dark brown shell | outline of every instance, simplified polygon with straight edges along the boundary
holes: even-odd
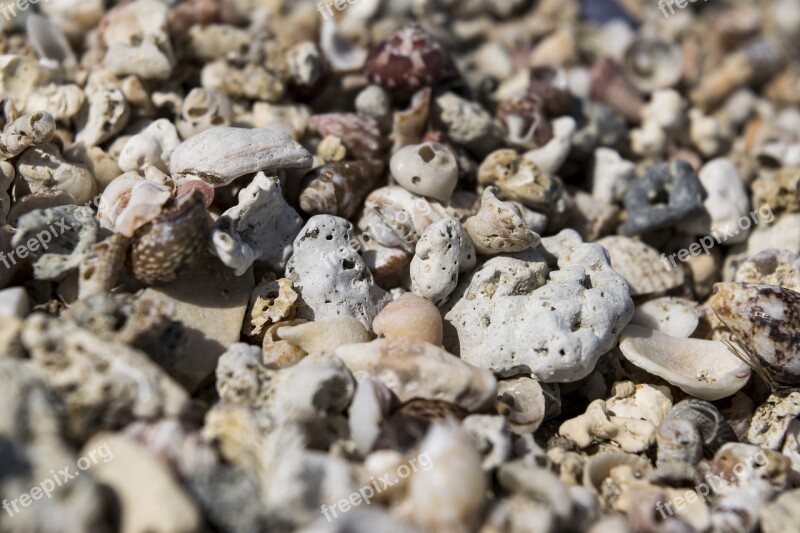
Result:
[[[193,189],[188,193],[168,203],[163,213],[156,220],[136,231],[129,256],[132,270],[136,278],[146,284],[168,283],[175,280],[180,269],[191,263],[205,247],[209,232],[208,216],[203,195],[199,190]]]
[[[552,67],[546,66],[538,66],[531,69],[530,76],[530,84],[528,92],[533,95],[538,96],[542,101],[546,112],[551,118],[569,114],[573,107],[574,99],[570,92],[567,89],[559,87],[553,84],[558,72]]]
[[[413,90],[426,86],[436,86],[445,79],[457,77],[454,64],[445,49],[427,32],[416,24],[412,24],[398,31],[389,39],[378,44],[371,50],[366,63],[366,72],[371,82],[389,89],[404,90]]]

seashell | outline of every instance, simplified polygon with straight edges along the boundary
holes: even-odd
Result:
[[[431,98],[432,92],[430,88],[426,87],[416,92],[413,96],[408,110],[394,112],[392,130],[390,137],[393,143],[392,154],[406,146],[419,143],[422,139],[423,135],[429,116],[431,104]]]
[[[284,133],[276,128],[248,129],[228,127],[216,127],[205,131],[186,140],[174,150],[170,159],[170,170],[174,179],[178,180],[189,175],[197,177],[216,187],[226,186],[240,176],[261,171],[312,167],[312,157],[310,153]]]
[[[686,421],[694,425],[701,435],[704,453],[708,456],[713,456],[725,443],[738,441],[735,434],[725,418],[714,405],[706,401],[695,399],[686,399],[674,405],[667,415],[666,421],[677,420]]]
[[[24,113],[34,113],[38,111],[45,111],[49,113],[58,121],[67,122],[77,116],[86,101],[86,96],[84,92],[78,85],[72,84],[59,85],[53,83],[38,88],[28,96],[23,109]]]
[[[349,408],[349,422],[351,435],[356,443],[359,453],[365,455],[370,452],[379,436],[381,424],[390,411],[394,398],[390,390],[381,383],[369,377],[364,377],[358,381],[352,403]]]
[[[746,437],[747,442],[774,450],[778,449],[785,440],[787,431],[792,422],[800,416],[800,392],[790,389],[775,392],[769,396],[765,402],[756,409],[750,422]]]
[[[552,129],[546,114],[544,101],[537,95],[530,93],[502,101],[497,107],[497,116],[503,126],[507,142],[515,147],[529,150],[543,146],[552,138]]]
[[[163,185],[144,180],[137,175],[123,175],[109,185],[101,197],[98,215],[101,225],[127,237],[132,237],[138,229],[153,221],[161,215],[163,207],[172,197],[172,192],[170,188]]]
[[[232,105],[227,95],[219,91],[200,87],[196,87],[187,94],[182,103],[180,114],[176,122],[177,129],[183,139],[187,139],[204,131],[216,126],[230,126],[233,120]]]
[[[239,276],[243,275],[255,261],[262,261],[275,271],[283,271],[292,253],[292,244],[303,226],[303,220],[293,208],[286,203],[278,177],[267,177],[263,172],[259,172],[248,185],[239,192],[237,204],[224,212],[216,221],[211,231],[211,251],[216,255]]]
[[[134,235],[129,258],[134,276],[139,280],[149,285],[168,283],[176,279],[180,270],[191,263],[202,251],[205,247],[209,231],[208,224],[208,214],[205,208],[202,194],[193,190],[188,194],[167,203],[163,212],[158,218],[139,229]]]
[[[331,18],[323,17],[320,32],[320,47],[326,58],[335,72],[347,72],[359,70],[363,67],[368,60],[368,51],[358,44],[354,42],[343,33],[339,29],[335,20]]]
[[[645,93],[651,93],[657,90],[673,87],[680,81],[683,73],[683,57],[681,48],[676,44],[663,39],[642,37],[637,37],[626,49],[622,65],[628,78],[638,89]]]
[[[123,147],[118,158],[118,163],[122,171],[144,171],[146,166],[153,165],[163,171],[168,171],[170,156],[181,142],[176,128],[168,119],[160,119],[153,122],[136,135],[130,137]]]
[[[377,85],[367,85],[357,96],[354,103],[357,114],[370,116],[377,120],[382,127],[387,126],[391,118],[392,108],[392,103],[390,94],[384,89]]]
[[[392,413],[383,426],[374,447],[380,449],[400,450],[406,452],[418,447],[433,423],[451,420],[461,421],[468,415],[465,410],[454,404],[443,401],[424,399],[414,399],[404,404]]]
[[[448,92],[436,98],[435,103],[434,124],[441,128],[453,143],[462,146],[477,157],[484,157],[503,144],[503,132],[499,124],[492,116],[480,103],[465,99],[453,92]]]
[[[55,144],[49,143],[27,149],[18,160],[17,168],[20,175],[26,182],[33,193],[40,193],[50,190],[60,190],[70,195],[76,204],[84,204],[92,199],[96,195],[97,187],[93,174],[83,165],[69,162],[64,158]]]
[[[800,211],[800,201],[798,201],[798,191],[800,191],[800,178],[798,178],[798,172],[800,165],[794,165],[787,168],[779,168],[774,171],[765,170],[751,185],[753,192],[753,205],[760,206],[768,206],[775,213],[787,212],[792,213]]]
[[[505,419],[499,416],[485,415],[470,415],[463,420],[462,427],[468,434],[475,448],[483,457],[482,468],[488,472],[493,471],[509,460],[512,454],[511,434]]]
[[[539,382],[529,377],[522,377],[514,379],[498,381],[497,395],[497,402],[498,412],[507,419],[516,433],[534,433],[546,419],[554,418],[560,410],[560,398],[557,384],[547,389],[547,395]]]
[[[458,164],[452,152],[444,145],[434,142],[427,142],[422,144],[407,146],[394,153],[390,162],[391,172],[397,183],[409,191],[418,195],[429,197],[444,203],[449,201],[457,185],[459,173]]]
[[[294,289],[290,280],[282,278],[276,280],[274,275],[269,274],[252,291],[242,331],[244,335],[263,341],[265,330],[270,326],[286,320],[291,320],[295,318],[297,308],[301,305],[300,297]]]
[[[415,195],[398,186],[390,186],[376,189],[366,197],[362,216],[358,223],[358,227],[373,240],[384,246],[392,248],[399,248],[411,253],[415,250],[416,244],[429,226],[446,216],[446,211],[440,204]]]
[[[340,139],[352,158],[360,160],[370,160],[379,159],[381,148],[381,135],[378,122],[372,117],[346,113],[331,113],[320,115],[313,115],[310,120],[318,132],[323,136],[334,136]]]
[[[583,486],[598,495],[602,494],[602,487],[611,474],[612,470],[619,467],[629,467],[633,472],[635,477],[640,478],[645,478],[648,472],[652,470],[650,463],[646,458],[638,455],[626,453],[599,453],[588,458],[584,466],[582,480]]]
[[[590,96],[593,100],[606,105],[623,116],[630,123],[639,123],[644,102],[638,89],[630,80],[622,67],[611,58],[604,58],[597,61],[591,71],[591,83]]]
[[[398,515],[423,528],[435,531],[456,530],[475,523],[485,498],[484,493],[487,485],[485,475],[482,468],[482,459],[471,443],[467,434],[453,422],[442,424],[433,424],[419,448],[419,456],[428,458],[435,467],[427,469],[422,468],[415,472],[408,482],[408,488],[405,498],[396,510]],[[439,488],[449,483],[453,479],[459,479],[458,486],[444,492]]]
[[[408,272],[408,268],[415,255],[403,249],[384,246],[375,239],[371,238],[369,233],[363,233],[356,238],[363,244],[360,254],[372,274],[376,284],[387,289],[397,287]]]
[[[734,282],[741,283],[771,285],[786,288],[796,292],[800,292],[800,256],[788,250],[769,249],[754,255],[740,265],[736,272]]]
[[[15,103],[18,107],[22,107],[28,96],[34,92],[39,87],[57,81],[60,71],[38,63],[34,58],[17,55],[5,54],[0,57],[0,92]],[[6,123],[13,122],[16,117],[11,118],[6,112]]]
[[[379,160],[357,161],[330,163],[317,168],[308,173],[304,179],[299,200],[300,208],[309,215],[327,214],[349,219],[356,213],[361,206],[365,197],[374,187],[383,174],[385,164]]]
[[[294,326],[281,327],[275,331],[279,339],[288,341],[300,348],[311,356],[319,354],[329,354],[342,346],[370,342],[370,336],[365,327],[356,319],[352,317],[343,317],[338,319],[326,320],[318,320]]]
[[[647,302],[637,307],[631,324],[658,331],[674,338],[689,338],[696,329],[703,314],[699,304],[689,300],[673,297],[662,297]]]
[[[366,60],[365,70],[371,82],[391,90],[416,90],[424,86],[437,86],[442,82],[457,76],[456,68],[443,46],[418,24],[410,24],[399,30],[387,40],[376,45],[370,52]]]
[[[246,61],[251,49],[252,35],[247,30],[225,25],[214,25],[196,25],[188,29],[188,42],[186,46],[188,55],[203,62],[208,62],[220,59],[231,58],[241,59]]]
[[[631,325],[624,330],[621,337],[620,348],[623,355],[632,363],[648,372],[664,379],[687,393],[699,398],[712,401],[731,396],[746,385],[751,373],[750,368],[741,361],[720,341],[708,341],[696,339],[684,339],[674,338],[654,330]]]
[[[554,174],[559,171],[571,152],[572,146],[572,138],[577,128],[575,120],[570,116],[556,118],[552,123],[553,133],[553,138],[542,147],[526,152],[523,157],[535,164],[543,172],[549,174]]]
[[[714,294],[709,302],[718,317],[732,332],[736,340],[740,342],[744,351],[743,360],[754,367],[769,383],[774,382],[784,385],[800,384],[800,317],[797,311],[800,306],[800,294],[789,289],[766,285],[757,285],[742,283],[719,283],[714,286]]]
[[[78,298],[83,299],[100,294],[108,294],[115,286],[127,254],[127,250],[130,240],[121,234],[114,234],[106,239],[92,246],[90,250],[86,253],[80,265]]]
[[[269,326],[264,333],[262,345],[262,352],[264,364],[267,368],[274,369],[288,368],[296,364],[307,356],[306,352],[297,346],[287,341],[281,340],[277,338],[277,328],[302,324],[308,322],[303,319],[295,319],[293,320],[285,320]]]
[[[488,187],[483,194],[480,211],[465,222],[464,226],[472,240],[478,253],[485,255],[492,255],[500,253],[513,253],[536,247],[541,241],[540,236],[528,228],[519,209],[512,204],[498,200],[496,194],[500,190],[496,187]]]
[[[90,76],[85,91],[87,96],[85,110],[76,116],[76,124],[79,131],[75,138],[76,142],[84,144],[89,147],[99,145],[111,139],[121,132],[127,124],[130,117],[130,107],[124,94],[118,86],[98,72],[94,72]]]
[[[684,285],[684,271],[680,268],[673,269],[659,257],[658,252],[653,248],[644,243],[622,236],[608,236],[597,242],[607,250],[613,269],[623,276],[630,286],[632,296],[655,294],[666,292]]]
[[[314,87],[319,81],[325,70],[325,64],[320,50],[313,41],[303,41],[292,46],[286,53],[286,60],[290,78],[293,83],[299,87],[308,88]]]
[[[56,126],[54,118],[48,112],[38,112],[33,114],[21,116],[5,127],[0,137],[0,156],[4,159],[10,159],[20,154],[29,147],[42,145],[51,141],[55,132]]]
[[[366,344],[355,344],[338,348],[335,352],[357,379],[367,375],[382,382],[404,402],[417,398],[450,402],[470,412],[478,411],[491,404],[496,396],[496,381],[491,372],[473,366],[450,354],[441,348],[421,341],[379,339]]]
[[[715,453],[710,465],[711,475],[728,483],[721,492],[731,492],[730,487],[744,487],[750,485],[756,485],[769,496],[779,493],[789,487],[790,483],[791,464],[790,459],[779,452],[744,443],[729,442],[725,444]]]
[[[556,523],[564,526],[575,518],[573,514],[573,503],[568,487],[554,474],[546,468],[524,464],[520,461],[511,461],[498,468],[497,478],[501,487],[512,494],[517,494],[543,503],[553,512]],[[560,528],[553,528],[554,531]]]
[[[425,298],[409,293],[405,293],[394,301],[388,304],[375,318],[373,322],[373,330],[377,336],[392,340],[422,341],[436,345],[441,345],[443,332],[442,318],[438,308]]]
[[[704,440],[695,423],[689,420],[678,418],[674,418],[663,421],[657,431],[656,438],[658,449],[658,456],[657,466],[676,462],[696,465],[703,457]]]
[[[548,115],[552,117],[559,117],[570,113],[573,106],[573,97],[568,87],[567,73],[562,69],[547,65],[534,66],[530,71],[530,80],[529,93],[540,98]]]

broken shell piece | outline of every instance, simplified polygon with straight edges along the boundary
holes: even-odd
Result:
[[[32,46],[41,59],[49,59],[55,61],[68,72],[77,65],[77,59],[69,43],[59,27],[49,19],[34,13],[30,13],[25,20],[27,36]]]
[[[353,400],[349,409],[349,418],[350,432],[360,453],[364,455],[368,454],[371,450],[380,433],[380,428],[391,407],[393,395],[382,383],[366,376],[358,380]]]
[[[452,152],[444,145],[432,141],[418,145],[406,147],[393,154],[390,165],[392,174],[399,184],[411,192],[423,196],[431,197],[444,203],[449,201],[458,182],[458,165]]]
[[[439,346],[442,342],[442,318],[439,309],[427,299],[411,293],[406,293],[386,306],[374,319],[373,328],[375,334],[390,340],[424,341]]]
[[[328,215],[318,215],[310,219],[294,241],[294,252],[286,267],[286,277],[292,281],[307,307],[302,309],[303,316],[317,320],[327,320],[348,316],[355,317],[369,330],[375,317],[390,299],[383,289],[375,285],[368,268],[352,244],[352,225],[346,220]]]
[[[785,442],[789,428],[800,415],[800,392],[789,389],[789,390],[773,393],[767,399],[753,414],[747,434],[747,442],[775,450],[779,449],[781,444]]]
[[[168,187],[142,179],[138,174],[132,172],[121,175],[108,185],[102,195],[98,207],[98,219],[103,227],[132,238],[136,230],[159,216],[163,206],[172,196],[171,191]]]
[[[578,126],[572,117],[560,117],[553,121],[553,138],[542,147],[526,152],[523,157],[537,166],[542,172],[552,175],[559,171],[569,155],[572,145],[572,138]]]
[[[639,37],[632,42],[625,52],[623,67],[632,83],[640,90],[648,93],[660,89],[664,89],[676,85],[682,77],[684,61],[681,48],[676,44],[663,39]]]
[[[170,156],[181,142],[175,127],[168,119],[160,119],[155,121],[139,133],[131,137],[124,145],[118,159],[118,163],[122,171],[143,171],[147,165],[154,165],[163,171],[168,172]]]
[[[100,294],[107,294],[114,288],[126,257],[129,240],[121,234],[115,234],[94,245],[85,255],[80,265],[79,284],[79,298],[83,299]]]
[[[205,131],[186,140],[177,147],[170,158],[170,170],[174,179],[191,175],[199,178],[216,187],[227,185],[242,175],[261,171],[311,167],[313,158],[309,152],[283,132],[275,128],[249,129],[226,127],[216,127]]]
[[[356,238],[363,244],[361,255],[373,276],[376,283],[380,286],[387,289],[398,287],[407,275],[410,263],[414,255],[403,249],[384,246],[374,239],[367,233],[363,233]]]
[[[482,466],[485,471],[493,471],[509,460],[512,454],[511,433],[505,418],[498,416],[474,414],[466,417],[462,423],[462,427],[470,437],[476,450],[483,456]]]
[[[429,226],[416,246],[415,255],[411,262],[410,269],[412,292],[428,299],[436,305],[440,305],[446,301],[457,285],[459,272],[471,270],[476,263],[476,254],[471,239],[458,220],[452,217],[447,217]]]
[[[33,193],[45,192],[51,190],[58,190],[68,193],[74,200],[75,204],[83,204],[91,200],[96,195],[97,187],[93,174],[83,165],[66,161],[55,144],[43,144],[45,145],[30,148],[23,153],[18,162],[18,171],[28,184]]]
[[[658,251],[644,243],[624,236],[610,236],[599,240],[598,243],[606,249],[611,259],[611,264],[615,271],[624,276],[630,286],[632,296],[658,294],[674,289],[683,285],[685,276],[682,268],[670,268],[669,262],[659,256]]]
[[[519,209],[511,203],[501,201],[495,196],[500,190],[496,187],[488,187],[483,194],[481,207],[478,213],[466,221],[464,226],[472,240],[477,252],[486,255],[517,252],[536,247],[540,242],[539,235],[530,230],[525,222]]]
[[[627,327],[621,336],[620,349],[625,357],[635,365],[665,380],[697,398],[713,401],[733,395],[746,384],[750,376],[750,368],[742,362],[720,341],[708,341],[696,339],[682,339],[674,338],[654,330],[631,325]]]
[[[312,115],[311,121],[315,128],[323,137],[332,136],[339,138],[353,159],[364,160],[371,160],[380,159],[381,143],[381,134],[379,124],[373,117],[348,113],[330,113],[319,115]]]
[[[743,345],[750,364],[760,373],[766,372],[768,380],[772,379],[781,384],[792,385],[800,383],[800,319],[800,294],[788,289],[766,285],[757,285],[742,283],[719,283],[714,286],[714,294],[709,302],[719,318],[733,333],[735,338]]]
[[[721,446],[728,442],[736,441],[737,437],[723,414],[712,404],[706,401],[690,398],[675,404],[667,415],[667,420],[677,420],[689,422],[698,430],[701,436],[703,449],[709,456],[713,456]]]
[[[84,92],[78,85],[72,84],[59,85],[52,83],[46,86],[37,88],[27,99],[22,110],[27,113],[34,113],[40,111],[45,111],[51,114],[58,121],[68,122],[78,114],[87,99]]]
[[[606,204],[611,204],[622,201],[630,182],[636,178],[634,163],[624,159],[615,151],[608,148],[598,148],[594,154],[594,166],[592,174],[592,197]]]
[[[303,190],[300,195],[299,202],[300,208],[309,215],[327,214],[349,219],[355,214],[361,206],[364,199],[383,175],[384,163],[378,160],[354,161],[328,163],[313,170],[304,178]]]
[[[392,130],[390,137],[393,143],[392,152],[393,153],[406,146],[421,142],[429,116],[431,103],[431,98],[432,90],[427,87],[414,94],[411,101],[409,109],[405,111],[394,112]]]
[[[206,63],[201,72],[201,83],[203,87],[223,92],[233,99],[245,99],[263,101],[274,103],[279,102],[284,96],[286,89],[283,79],[274,71],[261,65],[250,62],[241,66],[232,60],[219,60]]]
[[[658,450],[657,454],[658,460],[656,464],[660,465],[672,462],[683,462],[695,466],[703,457],[703,439],[697,427],[691,421],[679,419],[668,419],[660,424],[656,436]]]
[[[75,138],[76,142],[81,142],[90,147],[99,145],[109,140],[121,132],[127,124],[130,117],[130,109],[127,99],[119,87],[96,71],[90,77],[85,90],[87,101],[83,111],[76,116],[76,124],[79,130]]]
[[[276,280],[274,275],[268,275],[252,290],[242,333],[247,336],[262,339],[267,328],[282,321],[294,319],[297,309],[301,304],[299,296],[294,290],[290,280],[282,278]]]
[[[204,131],[216,126],[230,126],[233,118],[232,107],[230,100],[224,93],[211,89],[196,87],[189,92],[184,99],[181,106],[181,112],[176,122],[177,129],[183,139],[187,139]]]
[[[547,414],[548,400],[540,383],[530,377],[521,377],[515,379],[499,381],[497,390],[498,398],[498,412],[503,415],[518,433],[533,433],[540,427]]]
[[[275,271],[283,271],[292,252],[292,243],[304,225],[302,219],[292,207],[287,204],[283,196],[279,180],[260,172],[247,187],[239,191],[238,204],[224,212],[215,223],[211,231],[212,250],[226,265],[234,269],[237,276],[241,275],[256,261],[264,261]]]
[[[495,400],[497,383],[491,372],[477,368],[448,353],[443,349],[421,341],[379,339],[369,343],[344,346],[336,350],[336,354],[356,377],[369,376],[383,383],[396,394],[402,403],[417,398],[444,401],[456,404],[469,412],[475,412],[491,404]]]
[[[193,191],[166,204],[162,213],[158,218],[137,230],[133,240],[129,258],[132,270],[136,278],[144,283],[151,285],[170,282],[176,279],[180,270],[191,263],[204,249],[208,235],[208,214],[205,208],[203,196],[197,191]]]
[[[498,105],[497,114],[504,128],[507,142],[513,146],[529,150],[540,147],[547,143],[552,137],[552,129],[547,117],[544,107],[544,103],[539,96],[529,92],[523,95],[514,97],[503,101]]]
[[[693,301],[672,297],[665,297],[652,300],[638,306],[631,323],[646,328],[653,329],[675,338],[689,338],[696,329],[703,314],[699,304]]]
[[[300,325],[281,327],[276,330],[277,336],[282,340],[286,340],[299,347],[311,356],[321,354],[332,353],[341,346],[360,343],[370,342],[370,335],[362,324],[356,319],[352,317],[344,317],[339,319],[325,320],[318,320]]]
[[[611,58],[606,57],[598,60],[591,71],[591,84],[590,95],[593,100],[604,104],[621,114],[630,123],[639,123],[641,116],[641,112],[644,102],[638,89],[628,78],[622,67]]]
[[[60,280],[67,274],[80,266],[84,256],[97,241],[99,227],[93,211],[87,207],[71,205],[33,211],[20,217],[17,230],[12,239],[13,247],[22,246],[24,253],[18,253],[18,258],[24,258],[30,255],[33,261],[35,278],[41,280]],[[40,249],[40,244],[44,249]]]
[[[54,134],[56,126],[53,116],[46,112],[37,112],[33,114],[21,116],[5,127],[0,135],[0,156],[4,159],[10,159],[18,155],[29,147],[42,145],[50,142]]]
[[[346,72],[358,70],[365,66],[368,56],[368,51],[356,43],[351,40],[339,30],[336,19],[327,17],[323,17],[320,33],[320,47],[326,58],[330,63],[334,71],[341,72]]]
[[[435,99],[436,107],[435,120],[440,124],[451,140],[455,143],[463,146],[478,157],[484,157],[503,143],[503,133],[497,122],[493,118],[479,103],[465,99],[451,91]]]

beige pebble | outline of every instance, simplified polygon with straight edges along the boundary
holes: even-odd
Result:
[[[373,330],[380,336],[393,340],[405,339],[410,340],[420,340],[441,346],[443,335],[442,317],[436,306],[425,298],[409,293],[407,293],[385,307],[376,317],[373,323]]]

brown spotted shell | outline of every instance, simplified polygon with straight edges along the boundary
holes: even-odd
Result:
[[[415,90],[424,86],[436,86],[446,78],[455,76],[455,67],[446,50],[427,32],[418,25],[411,24],[396,32],[391,38],[376,45],[369,54],[366,64],[366,72],[371,82],[389,89],[404,90]]]
[[[381,149],[381,134],[378,121],[373,117],[351,113],[329,113],[311,116],[311,121],[317,131],[323,136],[334,136],[339,138],[347,151],[348,159],[371,160],[379,158]]]
[[[714,288],[714,294],[709,302],[718,317],[731,331],[744,348],[745,354],[751,365],[762,373],[766,372],[766,378],[782,385],[800,385],[800,293],[788,289],[770,285],[761,285],[745,283],[718,283]]]
[[[138,230],[134,237],[129,256],[132,270],[136,278],[146,284],[168,283],[175,280],[180,269],[191,263],[205,247],[209,232],[208,217],[202,193],[196,188],[188,193],[168,203],[159,218]]]
[[[299,198],[299,203],[302,210],[309,215],[327,214],[347,218],[352,217],[357,211],[368,193],[372,190],[383,173],[384,163],[379,160],[366,160],[346,162],[330,163],[312,170],[304,179],[303,190]]]

